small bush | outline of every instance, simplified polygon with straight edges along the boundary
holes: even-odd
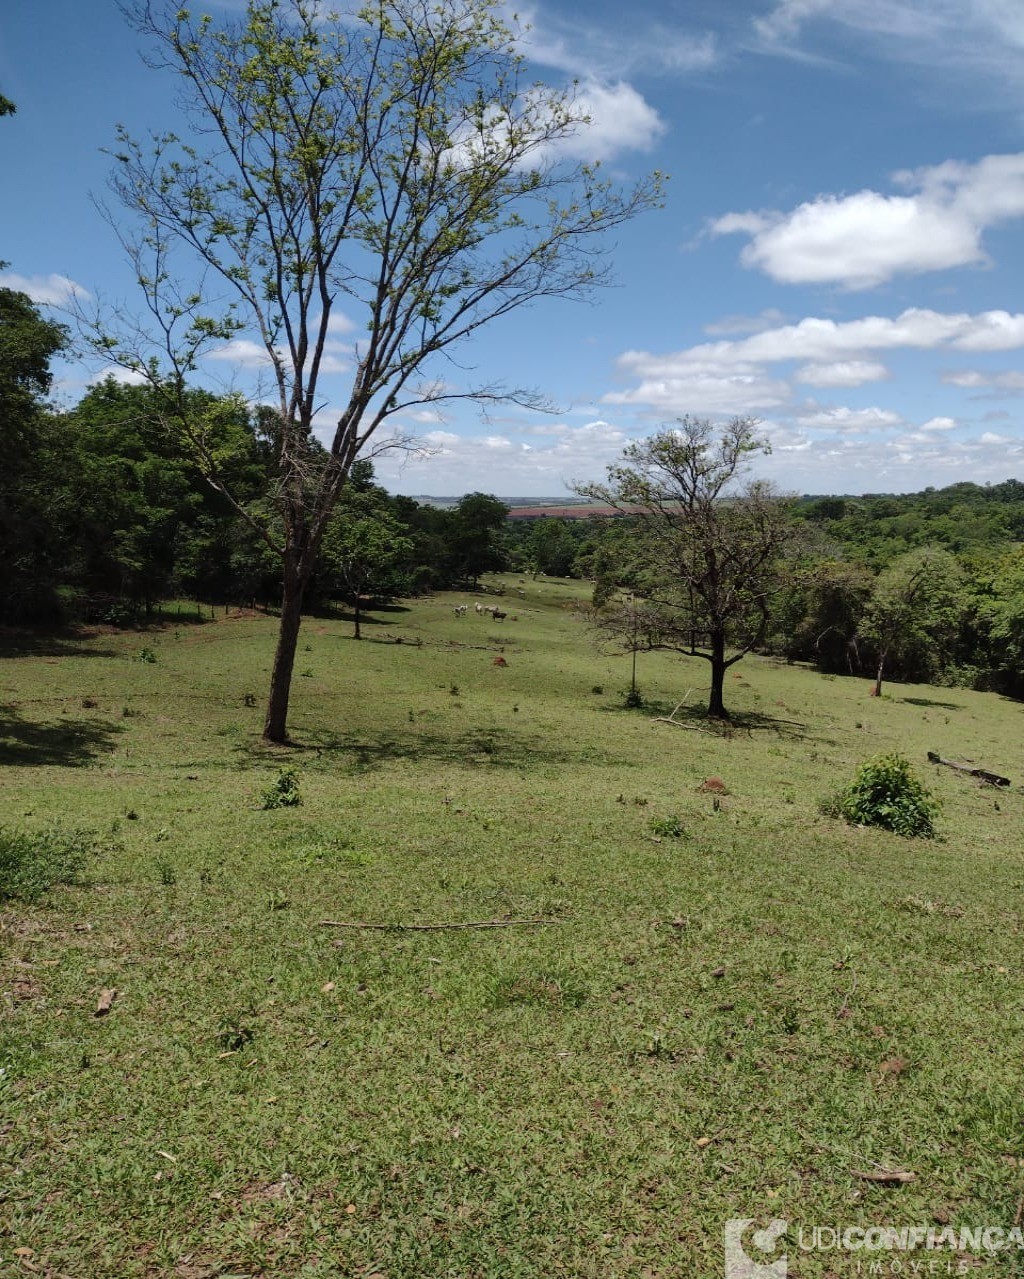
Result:
[[[624,706],[629,709],[643,709],[645,705],[645,701],[639,688],[631,688],[624,693]]]
[[[684,832],[682,824],[678,816],[672,815],[664,817],[652,819],[650,823],[652,834],[659,837],[681,838]]]
[[[861,764],[851,785],[823,804],[822,809],[827,815],[840,816],[850,823],[886,829],[902,836],[932,838],[935,834],[934,820],[940,806],[924,785],[914,774],[909,763],[903,756],[895,752],[878,756]]]
[[[29,903],[37,901],[55,884],[76,884],[80,872],[97,847],[94,833],[84,830],[64,827],[58,824],[38,832],[28,832],[0,826],[0,902],[15,898]]]
[[[135,660],[145,664],[153,664],[157,662],[157,657],[153,650],[148,647],[143,647],[137,652]]]
[[[293,768],[281,768],[276,779],[265,787],[260,796],[260,808],[264,810],[298,806],[302,803],[298,782],[298,772]]]

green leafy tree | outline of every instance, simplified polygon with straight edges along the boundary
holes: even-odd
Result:
[[[153,325],[146,330],[130,315],[100,327],[97,344],[105,357],[144,374],[165,395],[167,421],[187,439],[212,481],[230,491],[182,397],[204,351],[242,332],[264,352],[276,424],[275,498],[281,529],[259,526],[282,563],[281,621],[263,735],[270,741],[286,741],[288,703],[303,602],[331,513],[354,464],[385,422],[413,406],[454,396],[538,404],[536,393],[504,384],[457,389],[438,379],[439,360],[483,325],[543,297],[586,297],[605,277],[600,235],[659,201],[658,176],[624,190],[558,149],[588,124],[572,95],[523,84],[518,29],[497,0],[372,0],[350,21],[333,20],[316,0],[249,0],[243,19],[218,23],[175,5],[140,0],[131,7],[137,27],[156,44],[156,58],[175,71],[192,127],[187,141],[168,134],[147,145],[121,133],[112,185],[119,203],[138,219],[138,234],[125,230],[123,215],[110,216],[131,256]],[[313,447],[312,434],[337,308],[343,304],[365,331],[327,450]]]
[[[374,486],[359,487],[351,485],[334,510],[323,539],[318,570],[318,582],[325,576],[329,585],[342,590],[353,602],[354,638],[361,639],[361,616],[364,597],[390,593],[396,569],[406,561],[414,544],[390,508],[386,492]]]
[[[954,556],[938,548],[925,547],[904,553],[875,579],[859,632],[876,647],[877,667],[874,695],[881,695],[885,671],[891,664],[902,663],[905,668],[914,668],[926,677],[941,668],[953,652],[966,608],[964,573]]]
[[[45,409],[45,398],[51,387],[51,361],[66,347],[67,333],[63,326],[45,319],[28,295],[0,286],[0,439],[5,463],[0,474],[0,610],[9,620],[26,620],[52,613],[66,544],[61,514],[60,485],[64,467],[60,422]]]
[[[470,580],[475,587],[480,576],[486,572],[499,571],[506,567],[506,553],[503,536],[510,508],[494,496],[477,492],[464,495],[448,515],[448,557],[452,580],[457,581]]]
[[[862,565],[812,553],[802,557],[793,567],[779,599],[774,628],[776,651],[784,652],[790,658],[813,661],[821,670],[829,672],[847,671],[851,675],[859,664],[857,635],[874,579],[869,569]]]
[[[572,572],[578,544],[566,527],[566,521],[546,517],[532,521],[529,537],[527,552],[530,568],[535,579],[539,572],[550,576],[565,577]]]
[[[1024,551],[1018,548],[1001,559],[992,575],[986,595],[979,603],[978,608],[988,644],[990,664],[1002,689],[1019,696],[1024,687]]]
[[[124,385],[109,377],[89,390],[65,420],[65,435],[76,462],[74,476],[65,485],[71,499],[68,517],[74,536],[73,576],[87,591],[116,597],[150,609],[176,579],[194,587],[203,581],[202,564],[226,564],[230,525],[237,518],[228,503],[206,485],[196,464],[179,450],[163,428],[161,396],[148,385]],[[261,493],[266,481],[265,459],[251,425],[248,407],[237,397],[218,397],[192,390],[185,399],[194,420],[203,419],[208,448],[216,451],[222,471],[231,475],[232,488],[241,498]],[[222,596],[228,581],[207,578],[207,584]]]
[[[640,592],[661,609],[658,647],[672,647],[709,661],[711,672],[708,714],[719,719],[729,717],[724,702],[725,671],[765,638],[778,585],[777,563],[793,536],[789,501],[762,480],[738,484],[753,453],[769,451],[752,420],[738,418],[719,430],[708,420],[686,418],[652,437],[627,447],[622,463],[608,467],[608,483],[577,486],[578,492],[628,515],[632,530],[633,577],[640,582]]]

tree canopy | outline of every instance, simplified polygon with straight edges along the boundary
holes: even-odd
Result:
[[[726,718],[723,687],[726,670],[766,637],[777,582],[777,560],[793,534],[787,502],[769,484],[755,479],[738,486],[752,453],[769,450],[752,420],[737,418],[720,430],[710,420],[688,418],[626,448],[623,461],[608,468],[608,482],[581,486],[576,490],[627,515],[635,528],[633,576],[640,594],[660,606],[662,625],[652,629],[660,647],[668,644],[707,659],[712,667],[708,714]]]
[[[417,404],[451,397],[539,401],[530,388],[501,384],[451,387],[438,360],[481,327],[537,299],[586,297],[607,275],[601,234],[658,202],[658,175],[623,188],[567,156],[561,146],[588,124],[572,95],[524,82],[517,27],[497,0],[371,0],[353,20],[334,20],[313,0],[250,0],[242,20],[218,23],[179,7],[144,1],[131,6],[135,24],[152,42],[154,60],[178,73],[191,130],[188,141],[169,133],[144,144],[121,131],[112,186],[119,203],[135,216],[135,231],[125,231],[121,214],[110,215],[131,257],[152,323],[147,327],[127,314],[97,332],[103,356],[148,377],[165,397],[167,420],[189,441],[213,483],[226,487],[202,433],[182,399],[182,389],[210,348],[238,337],[263,351],[276,420],[277,475],[273,491],[280,522],[262,533],[283,560],[282,620],[265,729],[267,739],[282,741],[302,604],[328,520],[353,464],[385,422]],[[326,451],[312,447],[313,428],[340,308],[365,336],[357,345],[349,382]]]

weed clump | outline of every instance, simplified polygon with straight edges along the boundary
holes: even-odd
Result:
[[[52,887],[59,884],[76,884],[81,871],[97,846],[96,836],[89,831],[56,824],[42,831],[28,832],[0,826],[0,902],[15,898],[30,903],[36,902]]]
[[[934,822],[940,806],[930,792],[914,774],[908,760],[896,751],[872,758],[860,766],[852,783],[822,804],[820,809],[827,815],[841,817],[852,824],[878,827],[905,837],[935,837]]]
[[[651,819],[650,828],[653,835],[657,837],[681,838],[684,833],[683,825],[679,817],[674,815]]]
[[[298,771],[293,768],[282,768],[275,779],[261,791],[259,807],[264,811],[286,807],[297,807],[302,803],[298,780]]]

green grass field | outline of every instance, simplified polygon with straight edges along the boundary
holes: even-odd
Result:
[[[581,586],[531,581],[502,625],[444,595],[378,614],[358,644],[345,621],[307,619],[300,641],[290,725],[300,747],[272,752],[258,744],[276,622],[236,617],[79,639],[6,639],[0,676],[2,823],[37,831],[56,819],[97,830],[104,846],[80,885],[0,908],[3,999],[0,1032],[0,1273],[95,1279],[333,1276],[391,1279],[700,1279],[723,1274],[722,1231],[726,1218],[788,1219],[790,1276],[857,1275],[906,1255],[800,1251],[795,1229],[837,1224],[1012,1226],[1024,1211],[1023,706],[988,694],[891,684],[887,699],[869,700],[869,685],[749,657],[731,671],[726,698],[738,720],[728,735],[653,718],[706,693],[706,662],[641,654],[638,680],[653,709],[623,710],[630,658],[601,655],[568,605]],[[900,748],[942,800],[939,841],[909,841],[821,817],[817,806],[869,755]],[[924,761],[928,748],[1008,774],[1015,786],[999,792]],[[283,766],[298,769],[302,806],[263,811],[259,798]],[[534,920],[541,924],[427,931],[336,928],[323,920],[389,925]],[[1021,1274],[1017,1253],[958,1259],[969,1274]],[[956,1252],[925,1256],[920,1274],[958,1273]],[[901,1185],[863,1176],[893,1169],[915,1174]],[[698,789],[709,775],[725,782],[723,799]],[[110,1013],[95,1015],[101,992],[114,990]]]

